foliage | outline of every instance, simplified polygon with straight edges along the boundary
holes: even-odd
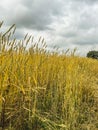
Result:
[[[14,25],[4,34],[0,33],[0,43],[1,47],[0,51],[0,125],[2,129],[13,130],[81,130],[86,130],[90,129],[97,130],[98,124],[97,125],[98,116],[98,112],[97,114],[98,109],[96,97],[97,93],[96,88],[98,88],[98,61],[95,60],[77,57],[73,55],[69,56],[63,52],[60,56],[57,51],[51,52],[46,51],[46,45],[44,39],[39,38],[38,42],[34,44],[33,37],[26,35],[24,39],[19,41],[20,40],[12,39],[10,38],[14,31],[15,27]],[[28,47],[30,42],[31,45],[32,43],[32,47]]]
[[[88,59],[89,58],[98,59],[98,51],[89,51],[87,54]]]

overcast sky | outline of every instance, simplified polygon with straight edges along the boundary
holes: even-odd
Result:
[[[17,28],[16,31],[16,37],[19,39],[23,37],[27,32],[35,36],[35,39],[40,36],[44,37],[47,43],[47,44],[50,48],[54,45],[55,45],[63,49],[67,49],[70,48],[72,49],[77,48],[79,53],[82,55],[86,55],[86,53],[90,50],[98,50],[98,0],[0,0],[0,21],[4,20],[4,27],[7,28],[10,26],[14,23],[15,23]]]

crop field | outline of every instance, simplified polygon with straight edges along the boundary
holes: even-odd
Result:
[[[12,38],[15,30],[14,24],[8,31],[4,33],[0,32],[0,130],[98,130],[98,60],[83,57],[75,56],[73,51],[69,56],[67,52],[59,54],[56,50],[52,52],[46,51],[46,44],[43,38],[40,37],[36,43],[34,43],[33,36],[26,35],[23,40],[19,40]],[[30,43],[33,46],[28,47]]]

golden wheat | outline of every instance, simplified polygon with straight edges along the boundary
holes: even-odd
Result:
[[[98,128],[98,105],[97,107],[98,101],[97,97],[98,93],[98,61],[86,58],[77,57],[73,54],[70,56],[67,55],[66,52],[60,55],[56,52],[50,53],[45,50],[46,46],[45,40],[40,37],[37,43],[33,44],[34,40],[33,42],[34,37],[26,35],[24,39],[20,41],[14,39],[12,40],[10,39],[9,32],[14,33],[10,31],[15,27],[14,25],[4,34],[1,33],[0,38],[0,98],[0,126],[2,130],[51,130],[97,130]],[[27,46],[29,43],[34,45],[29,48]],[[39,44],[43,45],[40,49]]]

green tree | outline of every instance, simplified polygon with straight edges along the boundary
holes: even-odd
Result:
[[[98,51],[89,51],[87,54],[88,59],[89,58],[98,59]]]

